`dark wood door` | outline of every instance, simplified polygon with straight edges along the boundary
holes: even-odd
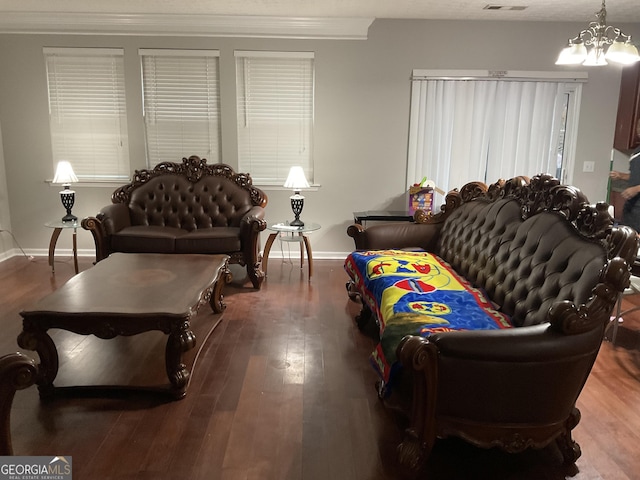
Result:
[[[627,151],[632,150],[640,146],[640,132],[637,130],[640,125],[640,62],[625,67],[622,72],[619,102],[618,109],[615,135],[614,140],[614,148],[621,151]]]

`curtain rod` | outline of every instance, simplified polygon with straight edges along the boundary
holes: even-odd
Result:
[[[550,81],[581,82],[587,82],[589,75],[585,72],[547,72],[525,71],[489,70],[430,70],[414,69],[410,80],[415,81],[438,80],[459,80],[463,81],[468,80],[497,80],[520,81]]]

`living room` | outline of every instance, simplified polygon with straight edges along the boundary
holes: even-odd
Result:
[[[60,216],[59,185],[51,185],[56,160],[52,156],[43,47],[115,47],[124,48],[129,140],[130,171],[147,167],[145,149],[138,48],[215,49],[220,51],[222,146],[221,160],[237,169],[234,53],[237,49],[315,52],[315,94],[313,176],[314,189],[307,192],[303,216],[323,227],[312,236],[315,258],[343,258],[352,246],[344,233],[355,211],[405,208],[407,186],[420,179],[407,179],[406,165],[412,69],[562,72],[586,72],[589,78],[583,85],[573,168],[567,180],[582,189],[592,201],[605,200],[620,82],[621,68],[612,64],[605,68],[555,66],[554,62],[568,38],[586,26],[597,6],[587,5],[583,22],[500,21],[519,12],[509,11],[489,12],[482,21],[399,19],[375,19],[365,31],[366,39],[347,40],[200,36],[1,34],[0,55],[4,68],[0,93],[0,119],[2,130],[4,174],[0,180],[7,183],[0,198],[0,227],[11,231],[22,248],[31,253],[45,254],[51,232],[43,224]],[[74,213],[80,218],[96,214],[118,185],[99,186],[74,184],[77,193]],[[292,191],[278,187],[265,189],[270,198],[266,221],[274,223],[286,220],[291,216],[288,198]],[[79,254],[91,256],[94,249],[90,235],[78,233]],[[16,253],[16,246],[5,232],[0,237],[0,253]],[[638,22],[619,26],[635,38],[640,35]],[[61,236],[59,249],[70,251],[70,236]],[[584,161],[594,161],[594,172],[583,172]],[[610,8],[609,18],[615,18],[615,3]],[[204,157],[199,152],[184,152]]]
[[[51,27],[40,33],[25,28],[23,33],[0,21],[0,59],[4,67],[0,79],[0,126],[2,134],[0,169],[0,253],[3,259],[22,256],[20,249],[39,259],[45,257],[51,234],[44,224],[65,214],[58,195],[61,186],[51,184],[57,159],[52,158],[44,48],[61,47],[123,48],[125,58],[130,170],[148,168],[142,108],[139,49],[214,49],[220,51],[222,160],[237,169],[234,52],[251,50],[313,52],[315,56],[315,94],[313,188],[306,192],[302,219],[323,226],[311,238],[317,273],[310,284],[294,270],[291,278],[274,262],[270,265],[271,285],[289,285],[290,290],[271,287],[269,299],[294,292],[309,300],[309,306],[298,305],[290,314],[285,304],[270,312],[280,316],[303,315],[308,328],[311,320],[323,321],[320,314],[327,296],[340,297],[331,311],[345,313],[344,277],[334,272],[354,246],[346,232],[354,211],[405,209],[407,185],[420,179],[407,179],[407,143],[413,69],[548,72],[587,72],[588,78],[583,84],[573,167],[567,178],[593,201],[607,200],[607,185],[622,69],[614,65],[596,68],[555,66],[554,61],[567,40],[591,22],[599,2],[575,2],[573,15],[543,22],[517,11],[482,12],[482,20],[440,18],[397,18],[365,14],[353,9],[348,16],[369,19],[359,38],[315,33],[311,39],[300,33],[252,35],[190,33],[188,26],[179,34],[100,33],[99,26],[92,33],[70,34]],[[80,218],[94,215],[108,202],[116,184],[103,185],[75,184],[76,203],[72,212]],[[292,219],[289,190],[279,186],[260,186],[270,196],[265,218],[269,224]],[[268,309],[261,291],[245,296],[254,306],[241,308],[236,301],[247,293],[232,291],[226,318],[242,315],[262,315],[260,308]],[[640,20],[617,12],[617,2],[610,2],[608,20],[635,38],[640,38]],[[90,234],[78,230],[78,246],[82,270],[90,268],[95,250]],[[337,335],[355,336],[359,333],[350,326],[321,339],[344,347]],[[348,412],[364,424],[373,412],[359,410],[360,404],[354,401]],[[71,253],[71,235],[62,235],[57,250],[62,257]],[[362,363],[362,373],[367,368],[366,357],[339,350],[351,362]],[[330,395],[327,401],[336,424],[347,419],[336,408]],[[374,430],[381,437],[391,425],[377,418]],[[21,11],[28,3],[14,2],[2,8],[7,12]],[[237,332],[229,330],[235,348],[243,349]],[[348,385],[351,377],[342,378],[346,391],[365,387]],[[54,282],[61,283],[71,273],[61,270]],[[594,162],[594,172],[583,172],[583,162]],[[206,11],[181,12],[194,20]],[[366,478],[351,462],[349,468],[359,473],[352,478]],[[49,282],[47,268],[41,269],[45,286]],[[18,320],[18,312],[10,308],[4,312]],[[356,451],[358,460],[365,458],[368,452]],[[223,425],[231,419],[223,415],[217,419]],[[244,324],[244,333],[258,327]],[[625,157],[616,154],[623,169]],[[519,21],[510,21],[514,15],[523,15]],[[103,6],[114,11],[120,5]],[[332,345],[323,347],[335,355]],[[126,429],[126,417],[118,426]],[[360,344],[360,354],[369,346]],[[339,472],[339,461],[331,472]],[[529,12],[543,6],[529,6]],[[327,426],[309,425],[321,429]]]

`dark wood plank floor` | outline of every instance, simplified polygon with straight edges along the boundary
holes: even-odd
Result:
[[[318,480],[337,479],[380,480],[398,478],[394,462],[394,446],[399,442],[401,422],[381,407],[374,390],[375,375],[367,360],[374,341],[360,333],[351,320],[359,308],[347,299],[342,262],[316,260],[313,280],[307,282],[306,269],[275,259],[270,262],[269,277],[260,292],[233,284],[226,289],[227,312],[202,351],[185,399],[176,402],[150,393],[72,396],[62,395],[49,402],[40,402],[35,387],[17,393],[12,412],[13,445],[16,455],[72,455],[75,480],[140,479]],[[423,478],[438,479],[638,479],[640,472],[640,314],[628,315],[619,331],[616,348],[606,341],[578,404],[583,417],[574,434],[584,453],[574,468],[563,467],[558,452],[553,448],[510,456],[499,451],[478,449],[457,440],[438,441]],[[18,351],[16,338],[21,328],[19,311],[64,283],[74,273],[71,262],[57,263],[54,277],[45,259],[16,257],[0,263],[0,353]],[[119,345],[97,343],[99,339],[56,333],[63,372],[102,379],[121,369],[122,357],[136,359],[125,376],[136,383],[158,367],[145,339],[133,337]],[[625,297],[625,307],[640,302],[640,295]],[[92,268],[89,260],[81,258],[80,269]],[[198,316],[211,314],[205,308]]]

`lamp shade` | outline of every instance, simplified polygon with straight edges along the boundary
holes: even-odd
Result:
[[[589,52],[586,59],[583,63],[583,65],[588,66],[600,66],[609,65],[605,58],[605,55],[601,47],[593,47]]]
[[[292,166],[290,170],[287,178],[283,186],[294,190],[299,190],[305,188],[309,188],[309,184],[305,176],[303,168],[300,166]]]
[[[78,182],[78,178],[75,174],[71,165],[68,161],[59,161],[56,170],[52,183],[57,184],[68,184]]]
[[[624,42],[620,41],[614,41],[612,45],[609,48],[606,54],[606,59],[612,61],[625,65],[631,64],[640,61],[640,57],[636,46],[629,41]]]
[[[587,56],[587,50],[582,42],[578,42],[574,43],[570,42],[570,44],[562,50],[556,62],[557,65],[573,65],[582,64],[586,60]]]

